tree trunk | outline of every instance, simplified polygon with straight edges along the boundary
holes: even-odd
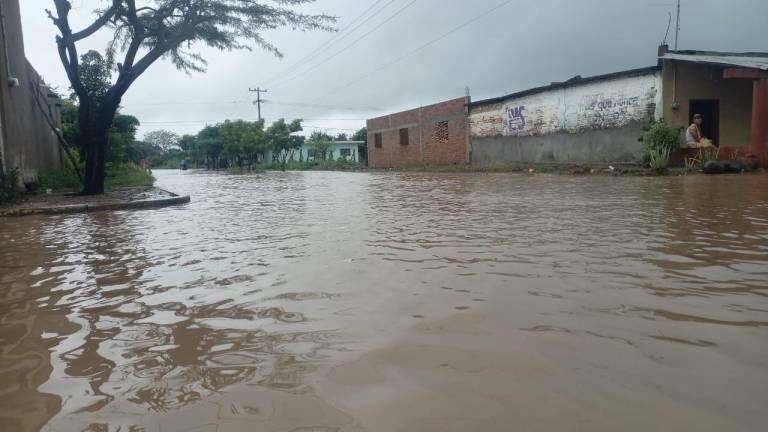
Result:
[[[86,136],[83,134],[82,138],[84,147],[86,154],[86,163],[85,176],[83,186],[82,195],[96,195],[104,193],[104,186],[106,175],[106,167],[105,156],[107,145],[107,135],[106,130],[102,133],[98,131],[94,131]]]
[[[86,164],[82,195],[96,195],[103,194],[105,190],[106,166],[106,160],[109,132],[119,105],[120,97],[102,100],[98,112],[92,114],[91,109],[95,104],[90,100],[84,103],[81,99],[79,114],[80,137],[86,156]]]

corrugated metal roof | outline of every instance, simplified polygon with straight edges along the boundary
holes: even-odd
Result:
[[[698,51],[674,51],[664,54],[661,58],[667,60],[672,60],[708,64],[738,67],[763,70],[768,70],[768,53],[725,53]]]

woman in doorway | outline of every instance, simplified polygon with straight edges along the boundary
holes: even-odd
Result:
[[[713,147],[712,141],[701,135],[701,126],[703,122],[703,117],[700,113],[693,116],[693,122],[686,131],[686,141],[689,148],[708,148]]]

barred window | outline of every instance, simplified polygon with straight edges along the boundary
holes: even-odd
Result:
[[[439,122],[435,124],[433,139],[436,142],[440,143],[447,144],[449,140],[449,125],[447,121],[442,121],[444,122]]]
[[[405,146],[409,145],[409,131],[407,128],[403,128],[399,130],[400,141],[400,145]]]

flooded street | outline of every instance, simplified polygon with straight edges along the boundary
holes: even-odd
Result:
[[[768,418],[768,176],[630,178],[469,174],[296,172],[245,175],[199,172],[157,171],[158,186],[193,196],[190,205],[154,210],[0,219],[0,431],[219,432],[233,431],[320,432],[343,431],[761,431]]]

